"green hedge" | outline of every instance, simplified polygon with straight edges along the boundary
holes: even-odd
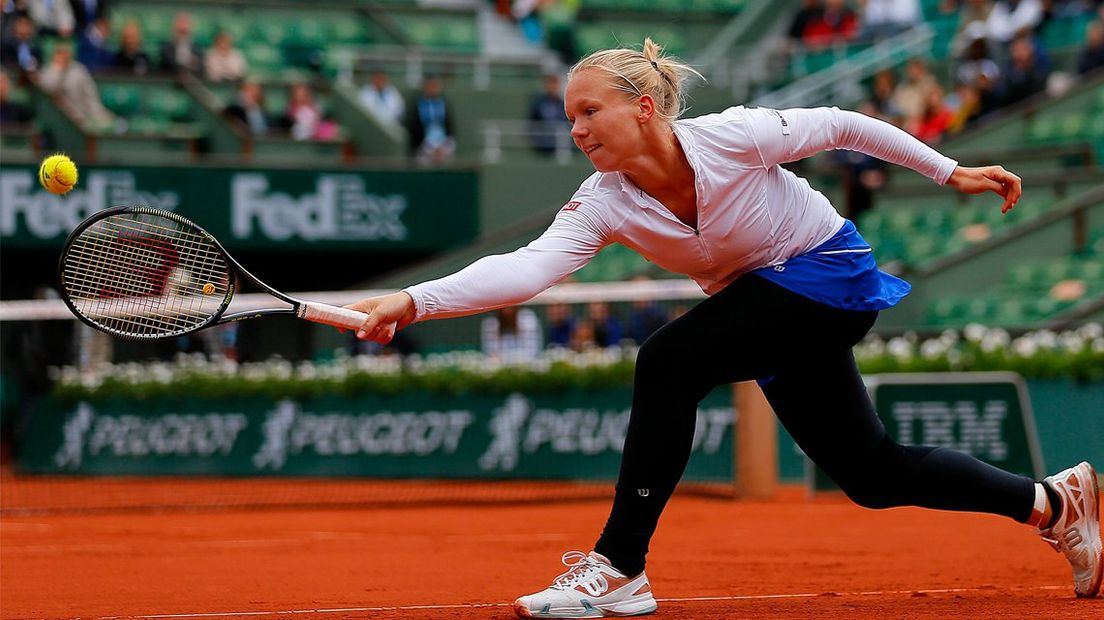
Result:
[[[468,393],[547,393],[573,389],[587,390],[632,385],[636,348],[614,348],[577,353],[561,349],[549,350],[539,359],[523,363],[505,364],[472,351],[408,357],[340,357],[323,365],[307,362],[295,364],[279,359],[242,365],[226,360],[210,362],[201,356],[182,356],[172,363],[111,365],[93,372],[74,368],[55,369],[55,396],[63,401],[205,395],[209,397],[258,396],[301,399],[326,394],[353,396],[370,393],[389,394],[417,391],[456,395]],[[1003,330],[969,326],[961,333],[949,329],[936,338],[921,339],[911,334],[886,340],[872,335],[854,349],[862,373],[968,371],[1010,370],[1030,379],[1066,378],[1081,382],[1104,382],[1104,327],[1092,323],[1076,330],[1060,333],[1040,331],[1013,338]]]

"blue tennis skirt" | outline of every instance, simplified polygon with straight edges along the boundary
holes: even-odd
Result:
[[[853,223],[847,220],[842,228],[828,240],[804,254],[792,258],[780,264],[761,268],[751,272],[796,293],[829,306],[845,310],[878,311],[894,306],[911,291],[911,284],[878,269],[871,247],[859,233]]]

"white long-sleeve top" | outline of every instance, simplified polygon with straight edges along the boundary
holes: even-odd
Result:
[[[829,149],[852,149],[914,170],[943,185],[958,164],[898,128],[862,114],[831,108],[775,110],[740,106],[719,113],[674,122],[672,127],[694,172],[697,195],[697,229],[687,225],[621,173],[596,173],[584,181],[542,236],[515,252],[485,257],[454,274],[405,289],[414,300],[418,320],[466,315],[526,301],[585,265],[600,250],[610,243],[622,243],[665,269],[690,276],[710,296],[748,271],[780,263],[811,250],[838,232],[845,222],[825,196],[779,164],[795,161]]]

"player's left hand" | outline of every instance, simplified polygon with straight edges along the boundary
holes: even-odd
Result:
[[[996,193],[1004,198],[1002,213],[1006,213],[1013,208],[1022,195],[1021,178],[1006,170],[1000,165],[973,168],[958,166],[952,174],[947,184],[964,193],[977,194],[989,191]]]

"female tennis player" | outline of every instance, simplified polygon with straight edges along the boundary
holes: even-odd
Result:
[[[564,553],[567,570],[543,591],[516,599],[515,610],[521,617],[596,617],[647,614],[657,607],[643,567],[659,517],[689,461],[698,402],[719,384],[757,379],[778,417],[805,453],[858,504],[870,508],[909,506],[995,513],[1033,526],[1072,563],[1076,595],[1090,597],[1100,590],[1102,569],[1097,480],[1087,462],[1040,481],[1005,472],[952,449],[900,445],[890,438],[873,409],[850,349],[871,329],[879,311],[895,305],[911,290],[908,283],[878,270],[869,245],[820,192],[780,165],[831,149],[851,149],[900,165],[968,194],[994,192],[1003,198],[1002,212],[1012,209],[1021,196],[1021,179],[999,166],[965,168],[891,125],[857,113],[833,108],[775,110],[739,107],[691,119],[677,120],[683,109],[683,83],[696,72],[647,39],[642,50],[614,49],[592,53],[571,69],[564,103],[574,141],[596,168],[539,238],[513,253],[485,257],[452,275],[349,306],[369,314],[357,337],[384,342],[412,321],[466,315],[525,301],[579,269],[608,243],[622,243],[664,268],[691,276],[710,297],[651,336],[638,351],[631,414],[612,511],[593,551]]]

